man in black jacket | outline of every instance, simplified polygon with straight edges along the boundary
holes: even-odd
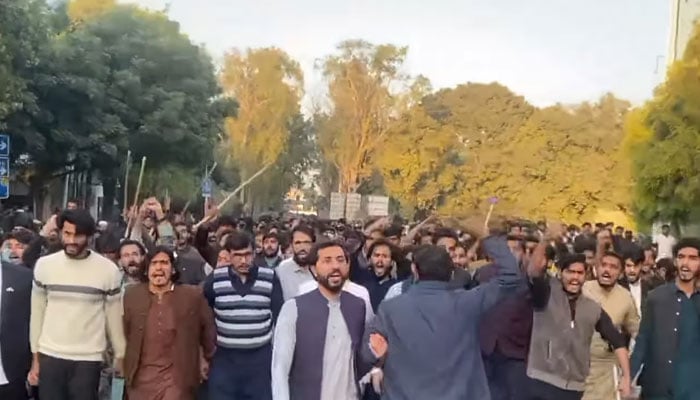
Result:
[[[700,399],[700,387],[697,383],[697,372],[700,367],[700,291],[697,286],[700,269],[700,238],[686,238],[680,240],[673,249],[674,261],[677,273],[675,281],[662,285],[650,292],[646,301],[634,350],[631,359],[631,368],[633,376],[641,369],[641,374],[638,381],[642,389],[642,398],[650,400],[681,399]]]
[[[21,266],[9,264],[3,264],[0,268],[0,360],[0,400],[23,400],[28,398],[25,384],[30,366],[32,357],[29,345],[29,327],[31,303],[32,273],[30,269]]]

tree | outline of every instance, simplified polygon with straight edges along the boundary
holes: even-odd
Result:
[[[211,61],[202,48],[194,45],[179,30],[179,26],[162,14],[147,12],[132,6],[117,6],[112,10],[57,35],[33,77],[30,90],[37,96],[38,111],[33,113],[22,110],[13,115],[15,141],[26,147],[32,168],[31,183],[36,189],[71,166],[74,170],[99,171],[105,180],[106,197],[113,195],[114,181],[128,150],[132,151],[134,161],[147,155],[149,169],[174,164],[186,167],[199,167],[205,161],[211,159],[214,142],[222,128],[223,118],[236,111],[230,101],[220,99],[220,91],[214,75]]]
[[[79,22],[84,21],[101,16],[115,8],[117,4],[116,0],[69,0],[67,4],[67,9],[68,15],[72,21]]]
[[[650,223],[659,219],[681,224],[700,218],[700,158],[698,151],[700,147],[700,83],[697,78],[700,74],[700,32],[696,26],[695,33],[689,41],[682,59],[670,66],[665,82],[657,88],[654,98],[630,115],[626,125],[627,141],[634,160],[635,195],[635,209],[637,217],[642,223]]]
[[[351,40],[340,43],[337,48],[338,54],[327,56],[322,62],[322,71],[328,85],[328,98],[331,109],[315,117],[318,130],[317,139],[324,158],[336,168],[339,181],[339,191],[344,192],[354,192],[365,178],[369,177],[374,169],[373,158],[377,150],[385,141],[392,125],[411,104],[411,100],[425,89],[427,81],[421,77],[414,79],[402,72],[408,48],[386,44],[376,45],[360,40]]]
[[[235,50],[226,55],[221,80],[226,94],[236,99],[240,108],[237,116],[226,120],[226,139],[224,143],[228,150],[229,160],[235,163],[241,175],[241,180],[245,180],[266,164],[278,162],[281,154],[289,147],[290,129],[300,116],[300,100],[303,93],[303,75],[299,64],[281,50],[274,48],[250,49],[244,52]],[[252,183],[248,191],[255,191],[256,186],[265,184],[264,179]]]

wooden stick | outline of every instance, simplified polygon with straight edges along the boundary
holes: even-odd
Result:
[[[138,207],[138,200],[140,193],[144,172],[145,170],[146,158],[144,155],[142,158],[140,171],[137,183],[137,185],[132,209]],[[128,238],[130,233],[131,227],[132,227],[133,217],[129,219],[125,233],[125,238]],[[135,211],[138,212],[138,210]]]
[[[125,170],[124,188],[124,192],[123,207],[128,210],[128,182],[130,170],[131,158],[131,152],[132,151],[128,150],[126,159]]]
[[[268,163],[259,170],[253,175],[249,178],[243,182],[226,197],[223,201],[218,204],[218,208],[221,209],[229,201],[239,192],[246,186],[260,175],[272,165],[272,163]],[[195,231],[203,224],[209,221],[211,218],[210,216],[206,216],[200,221],[193,226],[193,231]]]

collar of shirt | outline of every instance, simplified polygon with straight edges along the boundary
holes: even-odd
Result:
[[[174,290],[175,284],[173,283],[171,283],[170,287],[166,293],[169,292],[173,292]],[[149,292],[152,294],[157,294],[155,293],[154,293],[149,287]]]
[[[696,286],[691,296],[687,296],[687,295],[681,288],[680,289],[676,283],[674,283],[675,293],[684,295],[687,297],[691,297],[700,294],[700,288],[699,288]]]

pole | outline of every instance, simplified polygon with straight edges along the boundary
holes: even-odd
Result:
[[[123,201],[123,206],[125,209],[128,208],[128,181],[130,170],[131,156],[131,152],[132,151],[128,150],[126,159],[125,168],[124,190]]]

